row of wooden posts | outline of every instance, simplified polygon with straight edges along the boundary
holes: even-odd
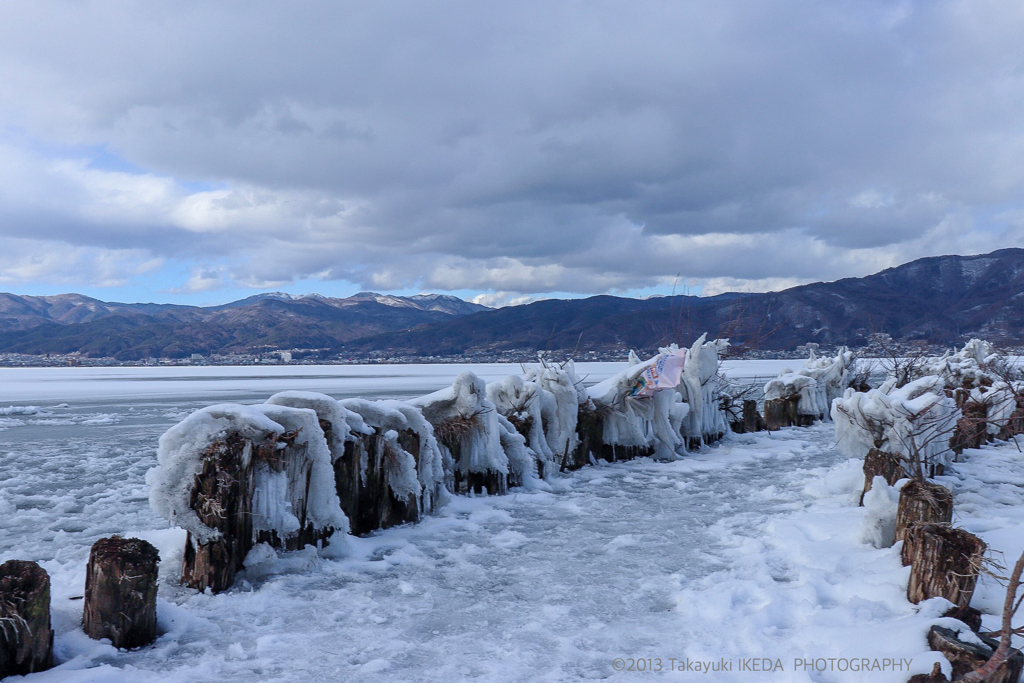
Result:
[[[963,529],[952,526],[953,492],[939,484],[911,479],[901,488],[896,516],[894,541],[902,541],[901,562],[910,569],[907,591],[908,600],[915,604],[934,597],[943,597],[955,605],[944,616],[956,618],[967,624],[981,644],[960,639],[955,631],[934,625],[928,633],[929,647],[940,652],[951,662],[954,681],[985,664],[999,645],[998,640],[981,634],[981,612],[970,605],[987,547],[983,540]],[[958,454],[969,448],[977,448],[996,439],[1006,440],[1024,432],[1024,395],[1017,396],[1017,409],[994,435],[986,419],[986,405],[969,400],[970,391],[956,390],[951,393],[962,412],[950,440],[950,448]],[[765,401],[763,420],[757,410],[756,401],[748,400],[743,404],[742,420],[731,424],[734,431],[776,430],[789,426],[811,426],[817,417],[797,413],[798,395]],[[871,449],[866,456],[863,467],[865,478],[861,504],[875,477],[881,475],[890,486],[909,476],[899,455]],[[989,683],[1017,683],[1024,668],[1024,654],[1017,649],[989,679]],[[937,664],[932,674],[912,676],[911,683],[939,683],[947,680]],[[942,475],[941,464],[932,474]]]

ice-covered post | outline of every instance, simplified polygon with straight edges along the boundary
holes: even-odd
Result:
[[[130,649],[147,645],[155,640],[157,634],[156,605],[159,555],[156,548],[143,539],[114,537],[98,540],[92,547],[87,568],[83,617],[83,630],[93,639],[109,638],[114,646],[120,649]]]
[[[50,625],[50,582],[48,574],[35,562],[11,560],[0,565],[0,678],[16,675],[23,675],[48,669],[52,666],[53,632]]]

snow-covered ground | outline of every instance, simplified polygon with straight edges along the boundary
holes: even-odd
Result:
[[[318,558],[311,550],[268,559],[227,594],[203,595],[175,586],[184,536],[150,511],[143,476],[155,462],[156,437],[193,408],[210,402],[206,386],[198,392],[147,393],[68,397],[69,406],[15,397],[21,410],[0,402],[0,460],[0,559],[38,559],[51,574],[58,669],[28,677],[26,681],[488,681],[647,680],[898,681],[928,670],[939,655],[928,652],[923,636],[945,607],[939,604],[909,605],[904,596],[908,570],[900,566],[898,548],[876,549],[865,542],[865,510],[855,507],[862,480],[859,463],[836,452],[832,425],[732,437],[673,464],[643,460],[585,469],[559,478],[548,492],[460,498],[419,524],[336,542]],[[91,542],[112,532],[140,536],[159,546],[163,560],[159,613],[162,634],[155,646],[123,653],[85,637],[79,626],[86,561]],[[944,481],[956,490],[957,522],[1012,559],[1024,548],[1024,458],[1012,443],[970,452]],[[794,659],[830,659],[912,659],[911,670],[864,673],[794,669]],[[258,378],[243,392],[231,377],[221,382],[225,395],[270,394],[282,377]],[[1001,602],[999,586],[984,576],[973,604],[995,612]],[[619,660],[647,659],[659,674],[616,671]],[[724,660],[732,671],[699,673],[693,667]],[[329,394],[374,393],[336,381]],[[326,389],[287,376],[288,388]],[[770,674],[740,669],[770,664],[783,667]],[[119,387],[149,381],[126,375],[115,381]],[[449,383],[456,369],[449,370],[425,391]],[[591,368],[588,383],[604,378]]]

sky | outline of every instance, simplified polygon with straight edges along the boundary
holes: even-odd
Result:
[[[776,290],[806,282],[860,276],[927,255],[980,253],[1024,245],[1024,5],[1017,0],[928,1],[812,0],[417,2],[36,1],[0,5],[0,291],[37,295],[74,291],[109,300],[217,304],[267,290],[345,296],[359,291],[451,293],[491,305],[603,293],[634,295]]]

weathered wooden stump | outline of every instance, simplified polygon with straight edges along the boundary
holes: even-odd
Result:
[[[928,641],[931,649],[940,652],[950,661],[953,671],[953,680],[959,680],[966,674],[979,668],[989,660],[998,647],[998,641],[984,636],[978,636],[984,645],[958,640],[956,632],[939,626],[933,626],[928,633]],[[991,683],[1017,683],[1024,665],[1024,657],[1020,650],[1013,650],[1008,658],[987,681]]]
[[[985,405],[976,401],[966,401],[961,405],[962,417],[958,419],[950,444],[952,450],[959,454],[966,448],[979,448],[988,441],[988,437]]]
[[[97,541],[92,547],[87,568],[83,617],[83,627],[86,634],[94,639],[109,638],[114,646],[120,649],[130,649],[148,645],[157,638],[156,605],[159,555],[156,548],[144,540],[114,536]]]
[[[1007,440],[1016,435],[1024,433],[1024,395],[1020,394],[1015,395],[1016,407],[1005,424],[1001,426],[998,438],[1002,440]]]
[[[776,431],[784,427],[793,426],[798,423],[797,408],[799,396],[767,400],[764,405],[764,423],[768,431]]]
[[[757,401],[752,399],[743,400],[743,419],[742,424],[746,433],[751,433],[765,430],[765,423],[763,418],[757,408]]]
[[[358,434],[355,440],[346,441],[344,455],[335,461],[334,466],[336,488],[342,508],[349,520],[351,534],[365,535],[375,530],[415,521],[419,519],[419,509],[415,496],[400,500],[391,490],[387,474],[386,459],[391,455],[387,451],[387,444],[380,428],[374,427],[374,434]],[[415,458],[418,464],[420,447],[418,434],[411,430],[399,431],[398,444]]]
[[[875,476],[882,476],[891,487],[899,480],[908,477],[899,455],[885,452],[872,448],[865,457],[863,468],[865,478],[864,487],[860,499],[859,505],[863,506],[864,497],[871,487]]]
[[[458,417],[433,426],[438,442],[448,448],[454,462],[454,493],[483,493],[485,489],[489,495],[503,495],[508,491],[508,474],[496,470],[480,471],[470,471],[463,464],[463,451],[472,444],[472,430],[479,429],[478,418],[474,417]]]
[[[922,482],[915,479],[908,482],[901,488],[895,526],[895,541],[905,540],[908,528],[916,522],[946,524],[951,523],[953,510],[953,494],[949,489],[930,482]]]
[[[50,582],[48,574],[35,562],[11,560],[0,565],[0,678],[15,675],[23,675],[48,669],[52,666],[53,632],[50,625]]]
[[[966,531],[935,523],[916,523],[907,530],[902,551],[902,561],[904,566],[910,565],[911,569],[907,592],[908,600],[915,604],[932,597],[942,597],[959,606],[969,605],[976,583],[980,565],[986,546],[982,540]]]
[[[587,406],[579,406],[576,430],[579,442],[575,450],[568,453],[561,465],[561,471],[567,471],[579,469],[590,463],[591,454],[599,452],[603,443],[603,421],[599,411]]]
[[[949,683],[949,679],[941,672],[941,667],[939,663],[935,663],[930,674],[918,674],[911,677],[908,681],[908,683]]]
[[[186,542],[181,580],[182,584],[202,591],[208,588],[215,592],[223,591],[231,586],[238,571],[242,569],[245,556],[254,545],[252,517],[253,475],[254,451],[267,450],[265,457],[270,457],[276,449],[276,440],[269,440],[262,444],[256,444],[234,433],[226,439],[211,444],[203,454],[203,467],[196,477],[189,504],[203,523],[222,533],[219,538],[201,544],[189,534]]]

